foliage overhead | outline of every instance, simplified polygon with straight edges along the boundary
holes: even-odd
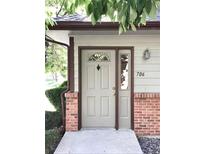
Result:
[[[52,73],[54,77],[55,80],[57,80],[57,73],[59,73],[64,77],[66,77],[67,66],[66,59],[66,48],[60,45],[53,43],[49,43],[48,47],[46,48],[45,57],[45,69],[46,73]]]
[[[111,20],[112,21],[119,22],[120,27],[119,28],[120,33],[128,30],[131,29],[135,31],[136,29],[135,25],[139,26],[141,25],[145,25],[146,23],[146,18],[148,17],[152,19],[156,18],[157,12],[160,6],[160,0],[46,0],[46,29],[48,29],[49,25],[53,26],[55,23],[52,17],[57,16],[55,17],[62,16],[68,14],[72,14],[76,12],[80,9],[85,11],[87,15],[91,17],[92,24],[95,26],[96,22],[100,21],[103,16],[108,16]],[[55,12],[54,10],[53,8],[55,8]]]

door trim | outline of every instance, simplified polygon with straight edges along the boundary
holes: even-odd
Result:
[[[79,92],[78,99],[79,97],[78,106],[78,129],[79,131],[82,127],[82,94],[81,96],[82,92],[82,65],[81,67],[82,61],[82,50],[103,50],[107,49],[108,50],[115,50],[115,64],[116,68],[115,83],[117,91],[116,93],[115,100],[115,128],[118,129],[119,127],[119,122],[118,113],[119,115],[118,106],[119,106],[118,99],[118,60],[119,50],[127,49],[131,51],[131,96],[130,94],[131,100],[130,98],[131,108],[131,129],[134,130],[134,47],[132,46],[78,46],[78,64],[79,62],[78,69],[78,74]]]

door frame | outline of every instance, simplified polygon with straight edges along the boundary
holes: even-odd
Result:
[[[119,50],[121,50],[126,49],[131,51],[131,89],[130,93],[131,113],[131,129],[134,130],[134,47],[132,46],[78,46],[78,64],[79,62],[78,69],[78,86],[79,90],[78,99],[79,97],[78,104],[78,129],[79,131],[82,127],[82,94],[82,65],[82,50],[115,50],[115,83],[116,87],[115,104],[115,127],[118,131],[119,125],[119,113],[118,109],[119,107],[118,98],[119,94],[118,81],[119,68],[118,63]]]

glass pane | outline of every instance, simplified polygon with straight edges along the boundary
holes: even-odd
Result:
[[[91,55],[88,59],[89,62],[105,62],[110,61],[110,60],[109,56],[104,53],[95,53]]]
[[[128,89],[128,55],[126,54],[124,54],[120,56],[120,64],[121,62],[120,66],[121,66],[120,70],[121,76],[121,80],[120,84],[122,84],[120,86],[122,90],[124,90]]]

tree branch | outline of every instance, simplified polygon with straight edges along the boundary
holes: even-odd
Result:
[[[58,18],[58,16],[62,9],[65,2],[65,0],[64,0],[59,10],[56,15]]]

